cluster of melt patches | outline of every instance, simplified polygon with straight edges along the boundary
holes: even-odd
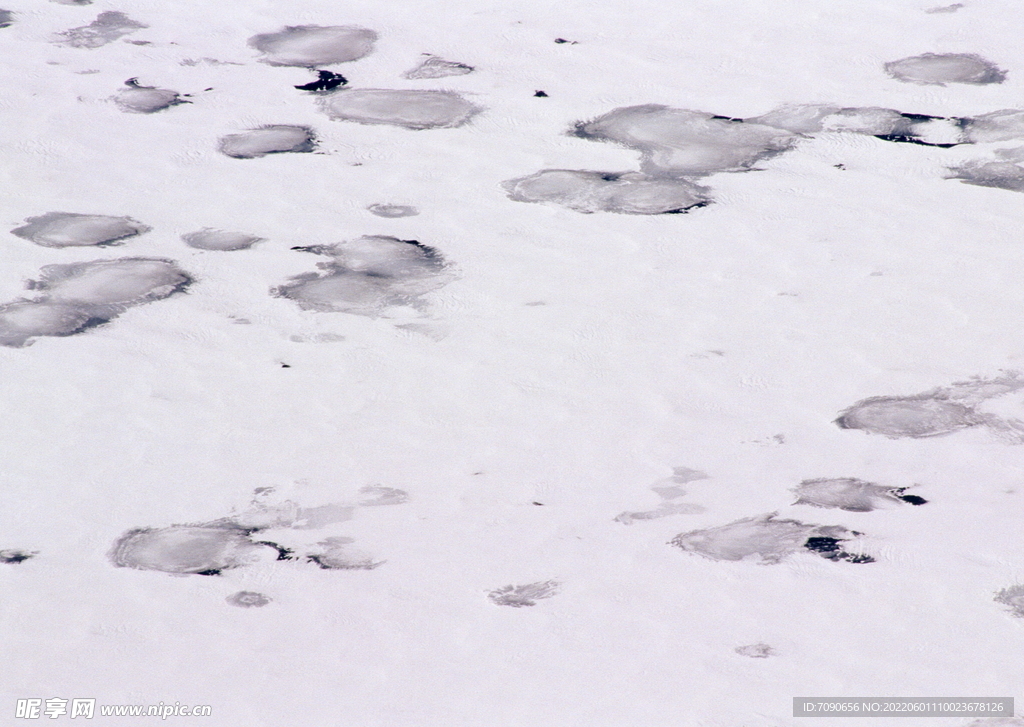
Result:
[[[164,572],[176,576],[217,576],[229,571],[277,561],[311,564],[323,570],[373,570],[384,563],[356,546],[352,537],[330,536],[297,546],[280,544],[279,540],[293,541],[295,531],[317,531],[352,519],[360,508],[400,505],[408,501],[408,494],[401,489],[371,485],[360,490],[360,499],[351,503],[331,503],[313,507],[303,507],[290,500],[268,504],[274,488],[258,488],[249,507],[242,512],[210,522],[130,529],[117,538],[108,555],[116,567]],[[260,607],[272,601],[267,595],[248,591],[241,591],[226,598],[229,604],[242,607]]]
[[[587,140],[614,143],[640,153],[640,169],[627,171],[548,169],[503,183],[509,197],[514,201],[555,204],[583,213],[669,214],[686,212],[711,203],[711,190],[700,183],[704,178],[718,173],[751,171],[761,162],[794,149],[799,140],[823,133],[850,133],[871,136],[884,141],[948,148],[960,145],[1024,140],[1024,110],[1003,110],[972,117],[939,117],[876,107],[846,107],[824,104],[784,106],[757,117],[743,119],[655,104],[620,107],[594,119],[576,123],[568,133]],[[950,83],[979,84],[1001,83],[1007,74],[985,59],[973,54],[928,54],[885,63],[885,69],[893,79],[909,83],[943,85]],[[997,161],[973,161],[954,169],[951,177],[972,184],[1024,191],[1024,148],[996,151]]]
[[[111,259],[43,266],[38,279],[27,282],[34,296],[0,304],[0,346],[23,347],[44,336],[69,336],[112,321],[127,309],[185,292],[195,278],[168,258],[123,257]],[[319,254],[331,260],[320,264],[321,271],[295,276],[270,293],[291,300],[306,310],[345,312],[367,316],[383,315],[387,309],[401,305],[421,312],[427,307],[422,297],[454,279],[452,267],[435,248],[416,241],[383,236],[367,236],[334,245],[299,247],[293,249]],[[117,246],[152,229],[129,217],[61,212],[52,212],[26,219],[26,224],[11,231],[16,236],[48,248]],[[198,250],[222,252],[246,250],[265,239],[241,232],[205,228],[182,236],[183,243]],[[379,205],[372,211],[380,216],[397,217],[414,213],[411,208],[394,205]]]

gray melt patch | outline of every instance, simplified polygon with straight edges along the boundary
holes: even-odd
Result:
[[[75,5],[82,6],[92,4],[94,0],[50,0],[53,2],[64,5]]]
[[[891,488],[852,478],[834,478],[806,480],[792,490],[799,497],[793,505],[810,505],[823,508],[835,508],[853,512],[867,512],[884,507],[919,501],[921,499],[910,496],[909,500],[902,499],[905,488]],[[923,504],[922,500],[916,504]]]
[[[939,6],[924,11],[929,14],[936,14],[953,13],[964,7],[964,3],[956,3],[946,6]]]
[[[713,560],[724,561],[753,561],[763,564],[775,564],[795,553],[807,551],[815,552],[831,560],[848,560],[852,562],[871,562],[869,557],[852,555],[841,550],[838,545],[854,533],[841,526],[824,526],[808,524],[788,519],[776,519],[777,512],[743,519],[726,525],[683,533],[672,539],[669,543],[687,552],[692,552]]]
[[[149,86],[140,86],[135,79],[130,79],[124,83],[128,87],[121,90],[113,98],[116,105],[123,111],[131,113],[151,114],[178,105],[191,103],[179,95],[176,91]]]
[[[841,429],[857,429],[872,434],[881,434],[890,438],[924,438],[944,435],[986,423],[984,418],[979,415],[968,405],[950,400],[940,395],[920,395],[904,397],[881,396],[864,399],[841,413],[835,422]]]
[[[205,227],[203,230],[185,234],[180,237],[188,246],[198,249],[214,251],[234,251],[247,249],[260,242],[266,241],[263,238],[238,232],[224,231]]]
[[[999,188],[1019,192],[1024,192],[1024,156],[1024,147],[1020,148],[997,150],[995,154],[998,161],[970,161],[953,170],[954,174],[950,177],[972,185]]]
[[[14,13],[9,10],[0,9],[0,28],[4,28],[8,27],[12,25],[14,21]]]
[[[1008,606],[1012,615],[1016,617],[1024,618],[1024,585],[1015,585],[1000,591],[995,595],[994,600],[998,603]]]
[[[375,561],[372,556],[359,549],[352,547],[350,538],[340,537],[332,537],[318,543],[322,551],[306,555],[309,561],[317,564],[320,568],[330,570],[372,570],[382,565],[385,561]]]
[[[368,211],[377,216],[385,218],[399,218],[419,215],[419,211],[415,207],[403,205],[389,204],[373,204],[367,207]]]
[[[234,527],[176,525],[163,528],[138,528],[130,530],[116,540],[109,556],[115,566],[146,570],[155,570],[175,574],[218,575],[223,571],[251,564],[274,549],[271,545],[252,542],[249,531]]]
[[[153,258],[122,258],[118,259],[44,266],[40,280],[29,282],[29,288],[42,294],[32,300],[22,300],[0,305],[0,345],[19,348],[28,345],[38,336],[68,336],[110,321],[131,307],[162,299],[185,289],[193,279],[172,261]]]
[[[536,605],[536,601],[553,597],[559,593],[561,585],[558,581],[549,580],[535,583],[520,585],[508,585],[488,593],[488,598],[497,605],[516,607],[528,607]]]
[[[767,658],[778,654],[770,645],[762,643],[756,643],[737,647],[733,650],[739,655],[754,658]]]
[[[129,217],[121,217],[59,212],[50,212],[39,216],[26,218],[28,224],[10,231],[15,235],[45,247],[61,248],[65,247],[115,245],[129,238],[148,232],[151,228]]]
[[[360,493],[368,498],[357,502],[361,506],[387,506],[407,503],[409,500],[409,495],[406,491],[396,488],[381,486],[377,485],[364,487],[360,489]]]
[[[9,564],[18,564],[34,557],[38,553],[15,549],[0,549],[0,563]]]
[[[267,606],[272,600],[265,595],[257,592],[247,591],[239,591],[229,596],[225,599],[228,604],[233,606],[245,608],[257,608]]]
[[[751,122],[718,118],[709,113],[649,104],[616,109],[591,121],[577,124],[574,133],[580,138],[617,143],[642,153],[642,170],[652,175],[699,176],[728,171],[746,171],[758,162],[770,158],[791,148],[796,138],[794,134],[779,128]]]
[[[662,214],[681,213],[707,204],[710,199],[706,188],[686,180],[653,178],[637,173],[610,173],[575,170],[544,170],[532,175],[504,182],[503,187],[512,201],[557,204],[581,213],[609,212],[631,214]]]
[[[949,83],[955,83],[981,85],[1002,83],[1006,77],[1006,72],[1000,69],[996,65],[976,54],[941,54],[927,53],[890,62],[884,64],[885,71],[896,80],[926,85],[938,85],[943,86]]]
[[[300,26],[288,26],[277,32],[257,35],[249,38],[248,45],[264,54],[260,61],[275,66],[291,66],[312,68],[357,60],[371,53],[378,36],[373,30],[352,26],[328,26],[304,25]]]
[[[352,89],[337,92],[319,99],[320,107],[332,120],[351,121],[359,123],[392,125],[415,130],[461,127],[482,110],[455,92],[426,90]]]
[[[967,139],[974,143],[987,143],[1019,140],[1024,138],[1024,111],[1015,109],[1004,109],[964,120]]]
[[[667,503],[654,510],[634,512],[623,512],[615,518],[615,521],[629,525],[636,521],[642,521],[658,519],[672,515],[683,514],[697,514],[705,512],[705,508],[699,505],[684,503]]]
[[[316,149],[316,139],[313,130],[307,126],[285,125],[268,125],[241,133],[228,135],[221,138],[218,148],[222,153],[232,158],[245,159],[258,158],[277,153],[310,153]]]
[[[382,236],[367,236],[332,246],[318,246],[298,249],[332,257],[331,261],[318,264],[323,273],[309,273],[293,277],[289,282],[270,291],[273,295],[290,299],[306,310],[343,312],[374,316],[380,314],[387,307],[399,305],[422,305],[422,296],[442,287],[454,278],[450,267],[436,250],[418,242]]]
[[[70,29],[59,34],[57,43],[73,47],[92,49],[103,46],[140,29],[148,28],[148,25],[133,20],[123,13],[118,11],[106,11],[99,14],[95,20],[88,25]]]
[[[410,80],[435,79],[445,77],[463,75],[473,72],[474,67],[461,63],[446,60],[435,56],[431,56],[423,61],[420,65],[413,69],[404,73],[403,77]]]

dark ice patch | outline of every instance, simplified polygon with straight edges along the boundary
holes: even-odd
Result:
[[[14,301],[0,306],[0,345],[14,347],[28,346],[38,336],[68,336],[111,321],[129,308],[161,299],[182,291],[192,282],[192,278],[172,261],[158,258],[122,258],[118,259],[43,266],[39,280],[29,282],[28,287],[40,293],[35,299]]]
[[[555,596],[559,593],[561,586],[559,582],[552,580],[520,585],[508,585],[488,593],[488,598],[496,605],[513,607],[517,608],[535,606],[537,601]]]
[[[333,120],[375,125],[390,125],[415,130],[454,128],[464,125],[482,109],[453,91],[425,90],[354,89],[340,91],[319,99],[321,110]]]
[[[430,56],[421,62],[419,66],[402,74],[404,78],[411,80],[432,79],[469,74],[474,71],[474,67],[461,63],[446,60],[436,56]]]
[[[295,89],[313,92],[320,92],[329,91],[345,85],[349,82],[343,75],[324,70],[319,70],[317,80],[306,84],[293,86]]]
[[[264,54],[260,61],[275,66],[291,66],[312,68],[357,60],[371,53],[378,36],[373,30],[354,26],[328,26],[304,25],[300,26],[288,26],[277,32],[255,35],[249,39],[248,45]]]
[[[14,22],[14,18],[15,14],[9,10],[0,9],[0,28],[5,28],[11,26]]]
[[[247,131],[221,137],[218,148],[220,152],[232,158],[245,159],[260,158],[270,154],[283,153],[310,153],[316,150],[316,138],[312,129],[306,126],[290,125],[268,125]]]
[[[1015,585],[997,592],[994,598],[996,602],[1009,607],[1009,611],[1014,617],[1024,618],[1024,585]]]
[[[225,231],[211,228],[206,228],[202,230],[185,234],[180,237],[188,246],[198,249],[213,251],[235,251],[247,249],[260,242],[266,241],[264,238],[238,232]]]
[[[50,212],[39,216],[26,218],[26,225],[12,230],[12,234],[45,247],[53,247],[102,246],[119,244],[130,238],[150,231],[152,228],[129,217],[122,217],[59,212]]]
[[[799,497],[793,505],[810,505],[823,508],[835,508],[853,512],[867,512],[884,507],[904,503],[919,505],[928,502],[920,497],[904,494],[906,488],[892,488],[853,478],[824,478],[804,481],[792,491]]]
[[[733,650],[737,654],[751,658],[767,658],[778,654],[770,645],[762,643],[756,643],[737,647]]]
[[[15,549],[0,549],[0,563],[9,564],[19,564],[34,557],[38,553]]]
[[[445,285],[453,279],[453,273],[438,251],[417,241],[383,236],[368,236],[331,246],[318,246],[298,249],[332,257],[331,261],[319,264],[322,273],[309,273],[293,277],[289,282],[272,290],[273,295],[290,299],[306,310],[342,312],[373,316],[379,314],[387,307],[399,305],[420,306],[423,296]]]
[[[646,215],[683,213],[709,204],[708,189],[685,179],[654,178],[638,173],[613,173],[577,170],[548,169],[528,176],[506,181],[502,185],[511,200],[526,202],[555,204],[583,213],[608,212]]]
[[[68,5],[73,5],[82,6],[92,4],[94,0],[51,0],[51,1],[59,4]]]
[[[168,89],[140,85],[135,77],[125,82],[126,88],[118,92],[113,98],[116,105],[123,111],[130,113],[136,113],[151,114],[178,105],[192,103],[181,97],[178,92]]]
[[[233,606],[245,608],[257,608],[267,606],[272,600],[265,595],[257,592],[247,591],[240,591],[230,595],[225,599],[228,604]]]
[[[387,218],[400,218],[418,215],[419,211],[415,207],[404,205],[377,203],[379,204],[373,204],[367,207],[368,211],[377,216]]]
[[[100,13],[94,21],[88,25],[70,29],[59,33],[56,43],[72,47],[91,49],[101,47],[135,31],[150,27],[145,24],[131,19],[125,14],[118,11],[106,11]]]
[[[976,54],[960,54],[950,53],[944,54],[926,53],[921,55],[904,58],[883,64],[886,71],[892,78],[900,81],[925,85],[937,85],[944,86],[948,83],[955,83],[979,85],[1002,83],[1006,77],[1006,72],[998,68],[995,64]]]
[[[163,528],[136,528],[128,531],[115,541],[109,557],[115,566],[144,570],[154,570],[175,574],[218,575],[224,571],[241,567],[256,562],[271,550],[267,544],[254,542],[251,538],[252,531],[236,527],[205,525],[177,525]]]
[[[795,553],[806,551],[815,552],[831,560],[846,560],[850,562],[872,562],[868,556],[852,555],[841,550],[837,544],[856,534],[841,526],[812,525],[789,519],[776,519],[777,512],[763,515],[741,519],[727,525],[682,533],[671,540],[670,544],[688,552],[694,553],[713,560],[726,561],[753,561],[763,564],[776,564]]]
[[[964,7],[964,3],[956,3],[946,6],[938,6],[924,11],[929,14],[938,14],[953,13]]]

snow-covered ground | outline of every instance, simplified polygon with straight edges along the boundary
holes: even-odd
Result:
[[[98,705],[210,704],[211,717],[168,717],[178,724],[329,727],[786,727],[848,724],[850,720],[793,718],[793,697],[1018,697],[1024,671],[1024,292],[1024,62],[1017,5],[1009,0],[700,2],[435,3],[4,0],[0,32],[5,69],[0,318],[0,723],[16,725],[18,700],[94,698]],[[898,719],[900,726],[1019,727],[1024,719],[971,719]],[[102,717],[95,724],[154,724],[155,717]],[[894,718],[863,718],[856,725],[889,726]]]

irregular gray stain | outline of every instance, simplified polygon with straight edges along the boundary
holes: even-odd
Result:
[[[453,128],[464,125],[482,109],[453,91],[423,90],[351,89],[336,92],[318,99],[321,110],[333,120],[350,121],[365,124],[392,125],[414,130]]]
[[[705,512],[706,508],[696,504],[680,503],[667,504],[667,503],[654,510],[644,511],[624,512],[615,517],[615,521],[629,525],[636,521],[652,520],[679,514],[697,514]]]
[[[273,295],[290,299],[306,310],[342,312],[371,316],[380,315],[387,307],[399,305],[420,306],[424,295],[442,287],[455,278],[450,268],[438,251],[418,242],[383,236],[368,236],[330,246],[316,246],[297,249],[331,257],[330,262],[320,263],[321,273],[308,273],[293,277],[289,282],[272,290]]]
[[[739,655],[754,658],[767,658],[778,654],[770,645],[762,643],[756,643],[737,647],[733,650]]]
[[[850,554],[840,549],[839,544],[857,533],[840,526],[812,525],[789,519],[776,519],[777,512],[741,519],[723,526],[683,533],[672,539],[670,544],[689,552],[717,561],[754,561],[760,564],[776,564],[795,553],[809,551],[833,561],[843,560],[856,563],[873,562],[869,556]]]
[[[387,506],[403,504],[409,501],[409,495],[406,491],[396,488],[377,485],[364,487],[360,489],[360,494],[369,497],[357,503],[361,506]]]
[[[996,602],[1009,607],[1010,614],[1016,617],[1024,618],[1024,585],[1015,585],[1002,590],[997,593],[994,598]]]
[[[873,434],[881,434],[890,438],[924,438],[944,435],[967,428],[982,425],[985,421],[969,407],[957,402],[945,400],[936,396],[921,395],[904,397],[885,396],[868,398],[857,403],[840,414],[835,422],[841,429],[857,429]]]
[[[219,144],[219,151],[232,158],[245,159],[258,158],[277,153],[310,153],[316,150],[316,136],[310,127],[294,125],[267,125],[241,133],[228,135],[221,138]]]
[[[1006,77],[1006,72],[998,68],[995,64],[976,54],[964,54],[948,53],[944,54],[926,53],[921,55],[904,58],[883,64],[886,72],[895,79],[900,81],[925,85],[937,85],[944,86],[948,83],[955,83],[979,85],[1002,83]]]
[[[18,549],[0,549],[0,563],[9,564],[19,564],[34,557],[38,553],[34,552],[30,552]]]
[[[939,6],[924,11],[929,14],[938,14],[953,13],[966,6],[962,3],[956,3],[946,6]]]
[[[239,66],[244,64],[235,62],[221,61],[217,59],[207,57],[203,57],[198,59],[184,59],[179,62],[179,65],[195,67],[201,64],[212,65],[234,65]]]
[[[42,294],[31,300],[24,299],[0,305],[0,346],[19,347],[30,345],[37,336],[68,336],[111,321],[129,308],[165,298],[185,290],[192,281],[191,277],[177,266],[174,261],[156,258],[122,258],[118,259],[43,266],[39,281],[29,281],[28,288]]]
[[[176,91],[150,86],[139,85],[137,79],[133,78],[125,82],[126,88],[119,91],[113,98],[116,105],[123,111],[133,113],[151,114],[178,105],[192,103],[181,97]]]
[[[488,592],[488,598],[497,605],[517,608],[535,606],[537,601],[555,596],[559,593],[561,586],[559,582],[552,580],[520,585],[510,585]]]
[[[672,108],[663,105],[647,104],[616,109],[593,120],[579,123],[574,128],[574,135],[584,139],[616,143],[641,153],[641,170],[653,176],[699,176],[728,171],[746,171],[758,162],[768,159],[792,148],[797,136],[783,129],[754,122],[726,119],[704,112]]]
[[[474,71],[474,67],[461,63],[446,60],[436,56],[431,56],[421,62],[419,66],[403,74],[404,78],[412,80],[431,79],[469,74]]]
[[[146,570],[154,570],[175,574],[218,575],[224,571],[251,564],[267,553],[273,546],[251,540],[253,531],[230,525],[212,525],[178,525],[162,528],[137,528],[129,530],[116,540],[108,556],[115,566]]]
[[[969,143],[986,143],[1012,141],[1024,139],[1024,111],[1015,109],[1005,109],[963,119],[964,132]]]
[[[329,26],[303,25],[299,26],[288,26],[277,32],[255,35],[249,39],[248,45],[264,54],[260,61],[275,66],[288,66],[312,68],[357,60],[371,53],[378,36],[373,30],[354,26]]]
[[[130,238],[150,231],[152,228],[129,217],[122,217],[60,212],[51,212],[38,216],[30,217],[25,220],[27,224],[11,231],[14,235],[31,241],[42,246],[55,248],[85,246],[104,246],[120,244]]]
[[[53,2],[64,5],[73,5],[82,6],[92,4],[94,0],[50,0]]]
[[[367,207],[368,211],[377,216],[385,218],[399,218],[419,215],[419,211],[415,207],[403,205],[377,203],[379,204],[373,204]]]
[[[318,543],[321,548],[319,552],[307,554],[307,560],[316,564],[322,569],[329,570],[372,570],[382,565],[385,561],[377,561],[369,554],[352,546],[352,539],[344,537],[331,537]]]
[[[998,188],[1018,192],[1024,192],[1024,147],[1008,149],[995,150],[996,161],[969,161],[952,170],[954,174],[950,177],[972,185]]]
[[[225,599],[228,604],[233,606],[245,608],[257,608],[267,606],[272,600],[265,595],[257,592],[247,591],[239,591],[230,595]]]
[[[5,28],[10,26],[14,23],[14,19],[15,13],[9,10],[0,9],[0,28]]]
[[[835,422],[841,429],[857,429],[870,434],[881,434],[890,438],[923,438],[947,435],[968,428],[984,426],[992,433],[1011,443],[1024,443],[1024,423],[984,413],[978,409],[983,402],[1024,388],[1024,379],[1017,372],[1009,372],[1002,376],[988,379],[979,377],[911,396],[880,396],[861,400],[841,413]]]
[[[266,239],[244,233],[205,228],[203,230],[185,234],[180,237],[188,246],[198,249],[213,251],[235,251],[247,249]]]
[[[88,25],[70,29],[59,33],[56,43],[78,48],[94,49],[108,44],[140,29],[149,28],[146,24],[133,20],[123,13],[118,11],[106,11],[100,13],[94,21]]]
[[[529,176],[505,181],[502,186],[513,201],[552,203],[583,213],[608,212],[628,214],[678,214],[704,206],[709,202],[708,189],[683,179],[657,179],[638,173],[615,173],[579,170],[566,170],[548,169]]]
[[[853,478],[826,478],[806,480],[792,490],[799,497],[793,505],[809,505],[824,508],[834,508],[854,512],[867,512],[884,507],[908,503],[914,505],[924,505],[927,501],[920,497],[904,494],[907,488],[892,488]]]

